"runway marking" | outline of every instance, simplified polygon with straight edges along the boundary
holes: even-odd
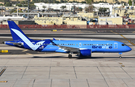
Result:
[[[115,32],[111,30],[110,30],[112,33],[118,34],[120,34]]]
[[[5,68],[0,72],[0,76],[5,72],[6,68]]]
[[[28,49],[27,49],[25,50],[21,51],[24,52],[28,51]]]
[[[120,33],[121,36],[134,46],[135,46],[135,44],[133,43],[128,39],[122,35]]]
[[[25,54],[30,55],[31,55],[33,54],[27,53]]]
[[[135,33],[135,31],[134,31],[131,33]]]
[[[131,44],[134,46],[135,46],[135,44],[133,43],[128,39],[121,34],[115,32],[111,30],[110,29],[111,32],[116,34],[120,35]]]
[[[121,64],[123,63],[118,63]]]
[[[9,81],[0,81],[0,83],[7,83]]]
[[[0,50],[0,53],[8,53],[8,50]]]
[[[121,65],[121,67],[125,67],[125,65]]]

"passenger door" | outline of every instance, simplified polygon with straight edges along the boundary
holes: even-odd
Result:
[[[114,49],[118,49],[118,43],[114,43]]]
[[[79,47],[82,47],[82,43],[79,43]]]

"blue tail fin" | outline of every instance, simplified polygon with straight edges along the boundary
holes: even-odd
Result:
[[[16,24],[14,21],[8,21],[8,23],[12,36],[13,40],[18,41],[23,40],[19,37],[22,36],[26,38],[29,39],[23,32]]]

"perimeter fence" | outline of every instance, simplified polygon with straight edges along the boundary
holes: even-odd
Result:
[[[135,25],[17,25],[22,29],[97,29],[95,28],[100,29],[134,29],[135,27]],[[6,29],[10,27],[7,25],[0,25],[0,29]]]

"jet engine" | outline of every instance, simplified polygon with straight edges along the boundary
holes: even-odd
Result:
[[[84,50],[80,50],[80,56],[87,57],[91,57],[91,53],[92,53],[90,49],[82,49]]]

